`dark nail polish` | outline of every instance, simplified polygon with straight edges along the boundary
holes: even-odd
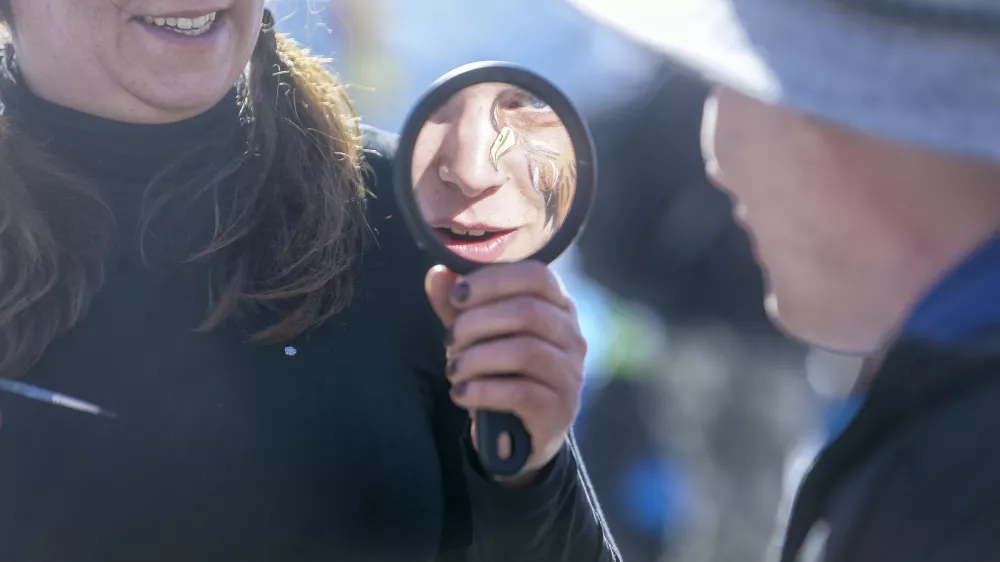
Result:
[[[445,329],[444,338],[444,346],[451,346],[454,342],[454,338],[453,327],[449,327]]]
[[[449,360],[446,366],[446,374],[450,376],[454,374],[457,370],[458,360],[459,359],[456,358]]]
[[[464,303],[468,300],[470,293],[470,287],[468,282],[463,280],[459,282],[453,287],[451,296],[454,301],[460,304]]]
[[[467,391],[467,383],[460,383],[453,386],[452,390],[455,396],[461,397],[464,396]]]

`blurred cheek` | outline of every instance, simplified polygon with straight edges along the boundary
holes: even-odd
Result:
[[[426,171],[436,151],[436,147],[439,143],[434,134],[425,126],[418,136],[414,144],[412,160],[412,169],[413,181],[418,182]]]
[[[433,130],[425,128],[419,135],[415,143],[412,157],[411,180],[414,184],[414,194],[422,214],[426,217],[433,215],[433,211],[440,205],[441,190],[439,186],[440,180],[433,165],[437,153],[440,147],[440,141]]]
[[[412,179],[416,191],[420,192],[437,191],[441,182],[441,166],[448,162],[444,147],[446,131],[440,127],[427,125],[421,132],[414,144],[412,159]]]

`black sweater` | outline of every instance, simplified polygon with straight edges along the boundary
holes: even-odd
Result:
[[[51,345],[24,381],[90,401],[117,412],[119,419],[105,419],[0,393],[0,560],[6,562],[349,561],[541,561],[604,562],[618,559],[572,441],[535,486],[516,490],[502,488],[480,473],[468,444],[467,415],[450,401],[443,371],[442,328],[423,293],[423,278],[430,262],[416,249],[395,210],[390,184],[395,137],[367,130],[370,189],[368,220],[375,237],[357,270],[356,295],[348,309],[318,329],[284,346],[251,345],[236,327],[201,333],[193,331],[204,319],[208,297],[206,271],[200,263],[143,265],[133,247],[136,194],[198,135],[231,135],[240,124],[232,95],[206,114],[182,123],[152,126],[116,123],[60,108],[26,94],[14,117],[22,128],[50,141],[54,153],[80,167],[104,187],[119,224],[119,252],[109,259],[105,283],[82,323]],[[179,222],[178,233],[192,226]]]

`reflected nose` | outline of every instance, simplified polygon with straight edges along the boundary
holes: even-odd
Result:
[[[491,122],[488,107],[469,108],[465,107],[453,131],[452,148],[447,158],[442,159],[439,171],[442,180],[458,187],[467,198],[475,198],[503,185],[506,177],[505,173],[495,168],[490,156],[490,149],[498,134]]]

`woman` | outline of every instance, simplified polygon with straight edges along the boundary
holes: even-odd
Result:
[[[389,196],[366,199],[364,191],[384,192],[391,175],[392,138],[370,130],[363,143],[344,93],[317,61],[274,32],[262,0],[224,2],[0,0],[0,12],[12,34],[3,61],[0,149],[0,372],[114,410],[114,420],[5,394],[0,442],[0,540],[4,562],[179,560],[368,560],[374,561],[617,560],[567,430],[577,407],[583,349],[571,301],[544,267],[533,263],[491,268],[461,279],[439,268],[426,275],[426,296],[419,287],[427,267],[397,219]],[[477,467],[465,410],[508,409],[523,417],[536,448],[523,475],[498,483]],[[523,371],[518,379],[486,380],[482,374]],[[445,378],[442,321],[448,328]]]
[[[521,88],[505,83],[483,83],[463,89],[436,111],[418,135],[413,160],[414,189],[422,214],[455,253],[478,262],[511,261],[527,258],[543,247],[562,223],[571,204],[576,185],[575,151],[565,126],[553,110],[542,100]]]

